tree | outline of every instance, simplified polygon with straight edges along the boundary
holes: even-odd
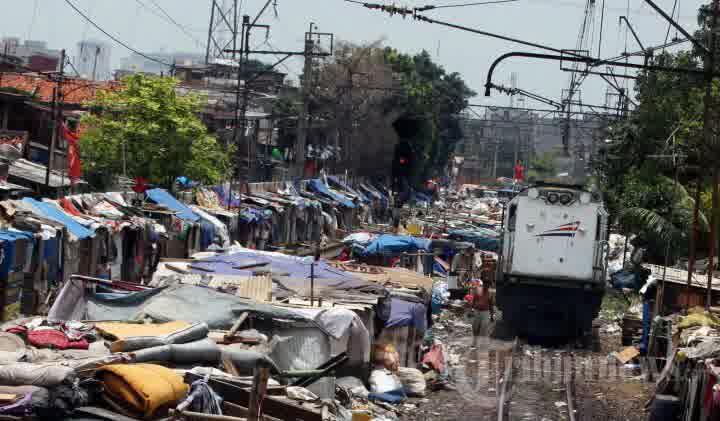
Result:
[[[383,49],[379,48],[381,41],[360,45],[341,41],[336,47],[333,57],[323,63],[317,73],[316,80],[311,83],[310,100],[310,113],[312,119],[325,120],[333,132],[332,141],[342,152],[342,169],[348,168],[360,173],[375,174],[389,167],[390,157],[386,135],[378,127],[388,128],[391,121],[386,121],[393,113],[393,96],[398,94],[391,67],[385,61]]]
[[[113,177],[121,174],[133,177],[142,176],[154,183],[170,188],[179,175],[204,183],[212,184],[224,179],[229,172],[230,164],[230,152],[223,149],[215,138],[211,136],[197,114],[200,108],[200,97],[176,94],[177,79],[136,74],[124,78],[122,89],[101,91],[89,105],[90,112],[83,117],[82,123],[85,128],[81,140],[81,153],[88,179],[98,187],[103,187],[112,182]]]
[[[468,99],[476,95],[465,83],[458,73],[447,73],[443,67],[433,62],[426,50],[414,56],[398,53],[395,49],[385,48],[385,57],[395,73],[399,75],[406,95],[398,98],[398,105],[402,107],[409,113],[423,118],[428,123],[414,144],[418,153],[414,170],[415,182],[419,183],[430,177],[441,173],[447,164],[452,150],[462,137],[459,121],[459,113],[468,107]]]
[[[533,157],[528,173],[528,178],[539,178],[539,179],[556,176],[558,171],[556,159],[556,155],[551,152],[544,152],[543,154]]]

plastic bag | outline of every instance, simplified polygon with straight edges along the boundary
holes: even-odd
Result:
[[[354,395],[363,398],[367,398],[369,393],[369,392],[361,380],[356,377],[349,376],[336,379],[336,385],[345,389],[349,391]]]
[[[415,397],[424,397],[426,394],[426,382],[423,373],[417,369],[405,367],[400,367],[397,375],[401,382],[408,396]]]
[[[372,371],[369,381],[370,383],[370,391],[373,393],[385,393],[397,390],[402,388],[402,384],[398,377],[390,371],[386,369],[377,369]]]
[[[319,397],[312,392],[302,387],[292,386],[288,386],[286,390],[287,397],[291,399],[310,402],[319,400]]]

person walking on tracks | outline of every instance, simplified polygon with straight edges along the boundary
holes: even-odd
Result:
[[[473,287],[470,294],[465,297],[472,324],[473,340],[473,345],[477,345],[479,337],[487,335],[489,325],[494,319],[494,303],[487,283],[480,282],[479,284]]]

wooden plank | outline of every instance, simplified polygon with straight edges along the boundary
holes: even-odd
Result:
[[[272,278],[268,275],[264,275],[260,276],[254,276],[247,279],[237,285],[236,296],[252,299],[258,301],[267,302],[271,301],[272,289]]]
[[[268,381],[270,374],[269,368],[265,367],[256,367],[254,370],[253,385],[250,393],[250,397],[248,407],[248,421],[261,421],[262,417],[262,402],[266,395]]]
[[[247,418],[249,412],[247,408],[239,405],[224,401],[223,404],[223,412],[228,415],[238,417]],[[262,418],[263,421],[282,421],[281,419],[272,417],[267,415],[263,415]]]
[[[179,266],[174,265],[170,263],[166,263],[165,266],[165,268],[181,274],[190,274],[191,272],[182,268]]]
[[[198,270],[206,272],[216,272],[212,269],[206,268],[194,265],[189,265],[188,267],[192,269]]]
[[[323,421],[320,411],[297,403],[273,396],[268,395],[263,400],[262,405],[264,413],[276,418],[306,421]],[[225,401],[242,406],[247,407],[250,399],[250,390],[236,386],[228,382],[210,377],[209,384],[215,392],[222,396]],[[186,384],[191,384],[193,381],[202,379],[204,377],[191,373],[186,373],[185,380]]]
[[[238,376],[240,375],[237,369],[237,368],[232,361],[227,355],[223,355],[221,359],[221,361],[225,370],[225,371],[234,376]]]
[[[625,364],[640,354],[640,351],[636,348],[631,346],[624,349],[620,352],[615,355],[616,358],[620,363]]]
[[[250,314],[247,312],[243,312],[233,325],[230,330],[224,337],[229,338],[235,335],[241,326]]]
[[[269,265],[269,262],[256,262],[254,263],[246,264],[237,266],[233,266],[233,269],[240,270],[255,268]]]

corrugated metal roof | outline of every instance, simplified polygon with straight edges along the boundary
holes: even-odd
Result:
[[[0,182],[0,190],[5,191],[29,191],[31,190],[27,188],[22,186],[11,183],[5,182]]]
[[[9,175],[15,177],[20,178],[39,184],[45,184],[47,167],[44,165],[36,163],[24,159],[20,159],[12,162],[9,167]],[[54,188],[71,186],[70,178],[66,175],[54,170],[50,174],[50,178],[49,182],[50,186]],[[84,181],[80,181],[80,183],[84,183]]]

